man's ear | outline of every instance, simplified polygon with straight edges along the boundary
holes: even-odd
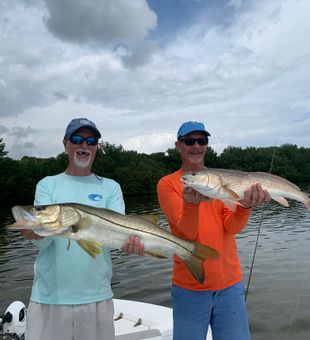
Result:
[[[176,140],[175,145],[177,152],[180,152],[180,147],[179,146],[180,142],[178,140],[177,142]]]
[[[65,139],[63,139],[63,143],[65,150],[66,154],[67,152],[66,148],[67,140]]]

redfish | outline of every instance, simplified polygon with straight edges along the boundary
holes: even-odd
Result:
[[[268,191],[272,199],[284,206],[288,207],[289,204],[286,198],[295,200],[303,203],[309,211],[310,209],[310,200],[308,194],[304,192],[302,192],[300,188],[291,182],[281,177],[272,174],[261,172],[247,172],[235,170],[206,168],[195,172],[188,172],[182,176],[182,181],[185,187],[190,187],[207,197],[219,199],[234,211],[236,207],[236,204],[240,204],[239,201],[243,199],[244,191],[253,184],[260,183],[263,189]]]

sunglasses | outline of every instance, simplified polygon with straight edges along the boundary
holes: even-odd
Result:
[[[77,145],[81,144],[85,141],[86,141],[88,145],[93,146],[98,144],[98,138],[96,137],[85,137],[77,135],[73,135],[69,137],[70,142]]]
[[[195,142],[199,142],[197,143],[201,146],[203,146],[208,144],[208,138],[182,138],[184,139],[180,139],[180,141],[185,143],[187,146],[191,146],[195,144]]]

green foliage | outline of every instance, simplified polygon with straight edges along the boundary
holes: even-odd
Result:
[[[169,149],[165,152],[159,152],[148,155],[134,151],[124,150],[122,146],[105,142],[100,144],[93,167],[94,173],[113,179],[120,183],[123,191],[127,195],[156,193],[156,186],[160,178],[180,168],[181,163],[179,154],[175,148]],[[270,147],[262,148],[250,147],[243,149],[239,147],[228,146],[219,156],[212,148],[208,148],[205,164],[209,167],[236,169],[247,171],[260,171],[269,172],[272,164],[272,173],[279,175],[295,183],[310,183],[310,148],[300,147],[290,144],[285,144],[279,147]],[[1,190],[0,201],[2,205],[10,206],[16,204],[32,204],[36,185],[39,180],[48,175],[54,175],[64,171],[67,165],[67,156],[64,152],[55,157],[47,158],[24,157],[20,160],[14,160],[4,156],[8,153],[4,151],[5,145],[2,139],[0,139],[0,186]]]
[[[205,158],[205,165],[209,167],[216,168],[220,167],[219,160],[217,154],[212,148],[208,147],[207,152]]]
[[[169,171],[164,165],[165,158],[164,154],[156,153],[153,159],[150,155],[140,154],[135,151],[125,151],[121,145],[118,146],[107,143],[102,143],[97,153],[93,167],[93,171],[97,174],[113,179],[120,183],[124,194],[152,193],[156,192],[156,186],[158,181],[163,175]],[[159,166],[157,165],[162,162],[163,166]]]
[[[246,171],[258,171],[269,172],[271,163],[273,156],[273,148],[260,148],[250,147],[243,149],[240,147],[234,147],[230,146],[225,149],[219,158],[220,167],[230,169],[234,169]]]
[[[310,181],[310,149],[290,144],[283,144],[282,146],[278,147],[257,148],[253,147],[249,147],[245,149],[238,147],[233,147],[231,146],[225,149],[219,157],[219,161],[220,167],[224,168],[237,169],[245,171],[256,171],[271,172],[287,179],[293,182],[300,183],[306,183]]]
[[[10,205],[13,201],[16,196],[18,199],[20,185],[19,180],[19,161],[16,161],[9,158],[4,158],[0,160],[0,185],[1,191],[0,200],[2,205]]]

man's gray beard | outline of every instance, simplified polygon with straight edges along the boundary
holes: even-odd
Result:
[[[75,152],[74,157],[74,163],[77,167],[84,168],[88,167],[90,163],[91,159],[91,154],[89,157],[88,161],[84,162],[86,161],[81,161],[77,158],[77,154]]]

